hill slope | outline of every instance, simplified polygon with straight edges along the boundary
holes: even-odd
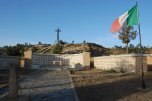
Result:
[[[73,54],[82,53],[83,51],[90,52],[91,54],[91,56],[97,56],[108,55],[110,50],[100,45],[93,43],[81,43],[77,44],[69,44],[61,45],[62,49],[61,54]],[[45,54],[52,54],[53,51],[51,50],[53,50],[55,46],[53,45],[36,45],[31,47],[28,49],[32,49],[34,53],[35,52]]]
[[[109,53],[109,49],[106,48],[100,45],[93,43],[86,43],[84,44],[67,44],[63,46],[63,51],[62,52],[63,54],[68,53],[68,54],[73,53],[82,53],[83,51],[90,52],[91,52],[91,56],[95,56],[108,55]]]

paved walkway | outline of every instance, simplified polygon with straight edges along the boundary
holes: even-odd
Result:
[[[67,70],[58,70],[54,71],[43,71],[31,76],[25,78],[20,85],[19,95],[29,95],[31,100],[32,101],[75,101],[75,99],[73,89],[71,84],[71,80],[69,74]]]

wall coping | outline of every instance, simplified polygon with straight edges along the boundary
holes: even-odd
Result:
[[[111,57],[111,58],[114,57],[132,57],[141,56],[141,54],[127,54],[123,55],[116,55],[104,56],[92,57],[94,58],[98,58]],[[143,54],[144,57],[149,56],[149,55],[152,56],[152,54]]]
[[[20,59],[20,57],[16,56],[0,56],[0,58],[15,58]]]
[[[64,56],[77,55],[82,55],[84,53],[76,54],[46,54],[36,53],[31,54],[34,55],[38,55],[51,56]]]

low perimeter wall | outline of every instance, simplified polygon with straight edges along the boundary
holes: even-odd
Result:
[[[16,64],[19,68],[20,62],[20,58],[19,57],[9,56],[0,56],[0,69],[8,69],[10,64]]]
[[[114,55],[106,56],[96,57],[92,58],[94,59],[94,67],[99,69],[106,70],[114,69],[118,71],[133,72],[140,72],[141,70],[141,55],[137,54],[131,54],[127,55]],[[146,73],[147,69],[147,55],[143,55],[143,64],[144,70]]]

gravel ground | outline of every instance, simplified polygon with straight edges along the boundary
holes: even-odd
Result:
[[[74,97],[71,86],[71,83],[67,70],[60,70],[58,71],[44,71],[39,73],[32,76],[29,76],[24,79],[20,85],[21,88],[20,89],[19,94],[22,95],[29,95],[31,100],[32,101],[74,101]]]
[[[31,101],[75,101],[75,96],[73,90],[73,88],[71,82],[71,77],[69,76],[69,72],[65,69],[61,70],[49,71],[42,71],[31,73],[33,74],[26,73],[26,75],[22,75],[22,80],[20,80],[19,85],[19,97],[18,99],[20,98],[25,100],[24,97],[25,97]],[[7,96],[8,88],[8,86],[6,89],[2,88],[0,90],[0,97],[0,101],[10,101]],[[20,100],[15,99],[15,101],[22,101],[24,100]],[[3,96],[1,96],[1,95],[5,95]],[[13,101],[12,98],[11,101]],[[27,99],[26,101],[28,101]]]
[[[83,72],[83,77],[79,76],[82,74],[80,73],[78,77],[74,77],[73,79],[75,83],[77,93],[80,100],[81,101],[152,101],[152,72],[149,73],[146,73],[145,76],[146,89],[145,90],[141,89],[141,75],[137,74],[134,74],[122,76],[118,75],[114,76],[115,75],[109,76],[108,74],[107,78],[105,75],[104,77],[96,75],[97,77],[95,78],[88,78],[84,77],[84,73]],[[95,75],[93,72],[94,76],[96,76]],[[98,72],[97,74],[99,74]],[[91,76],[91,73],[90,74]]]

